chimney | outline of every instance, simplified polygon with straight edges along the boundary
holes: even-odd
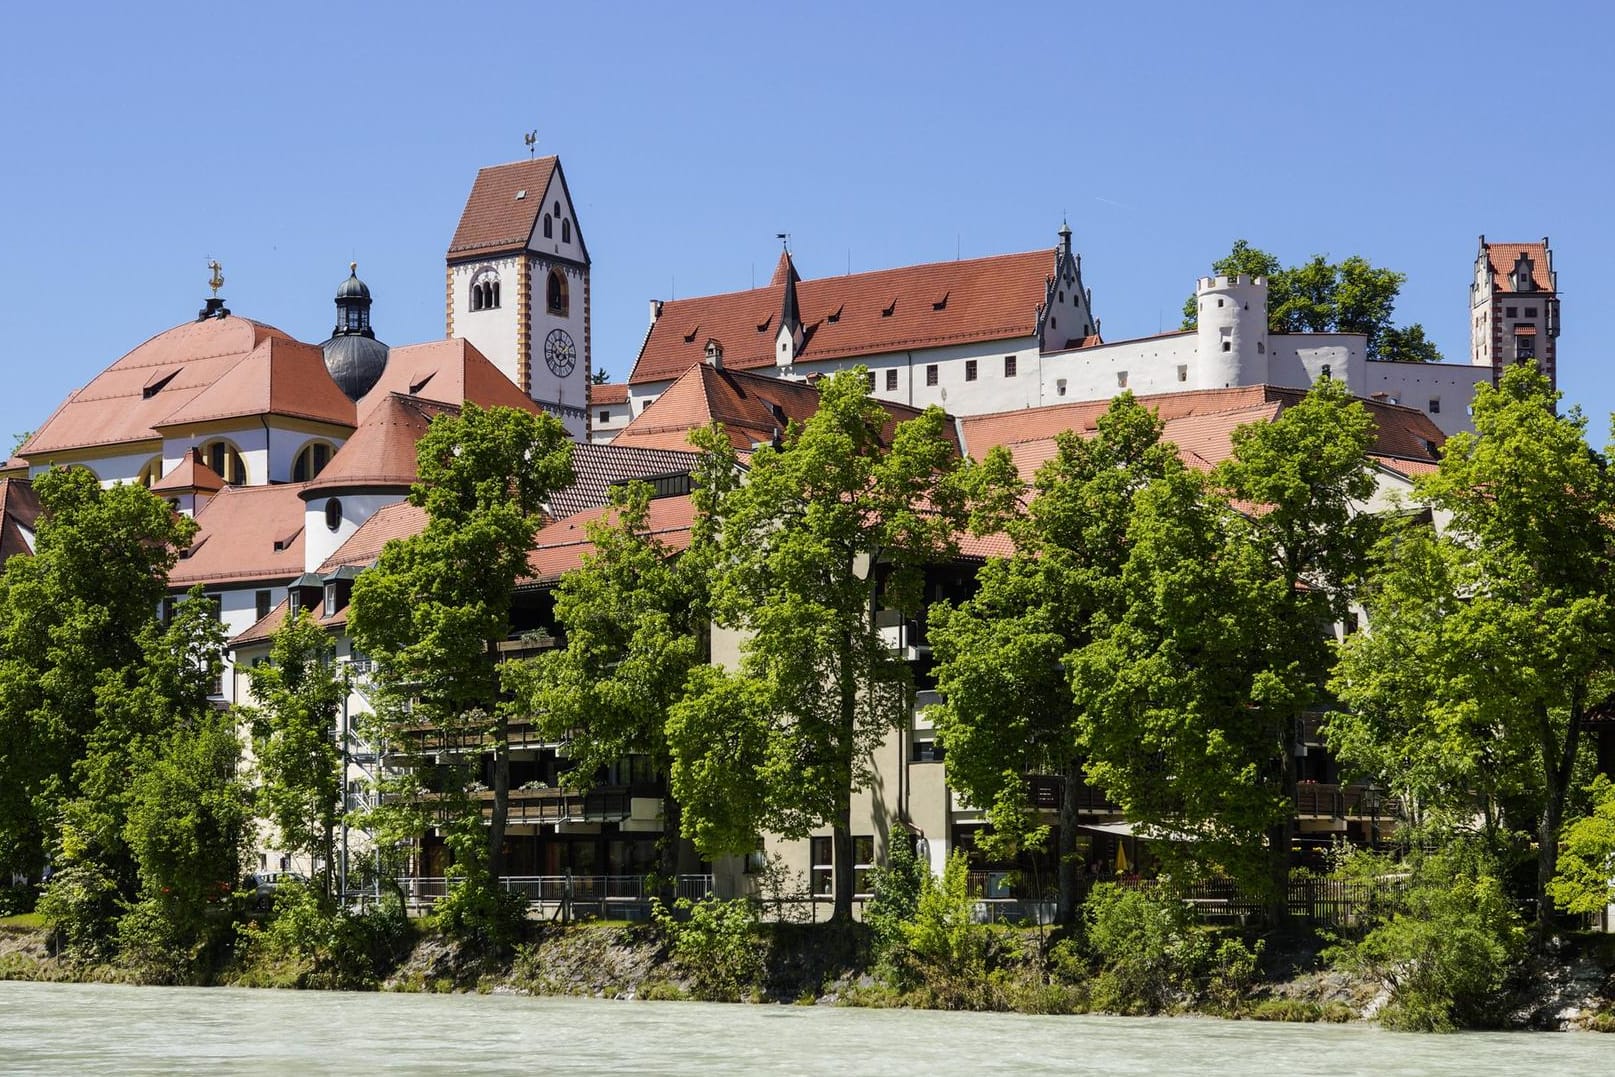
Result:
[[[650,321],[653,326],[659,319],[663,310],[663,300],[653,299],[649,301],[650,313]]]

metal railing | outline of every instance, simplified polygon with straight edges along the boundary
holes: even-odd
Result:
[[[605,917],[609,914],[648,912],[651,900],[659,895],[652,877],[643,875],[536,875],[500,877],[499,882],[504,891],[524,895],[531,909],[542,911],[568,905],[578,913]],[[425,909],[445,896],[455,880],[439,876],[398,877],[395,881],[410,908]],[[713,893],[713,876],[709,874],[687,874],[674,877],[674,898],[703,899]]]

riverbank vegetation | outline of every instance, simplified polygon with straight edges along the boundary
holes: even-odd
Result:
[[[375,727],[398,745],[423,724],[490,747],[491,815],[465,757],[398,751],[367,825],[385,851],[434,827],[453,856],[447,893],[422,920],[385,894],[361,911],[342,906],[331,870],[342,791],[334,727],[344,694],[323,629],[291,617],[252,679],[257,709],[220,712],[210,700],[225,640],[210,602],[197,592],[164,611],[165,577],[195,526],[145,491],[59,470],[37,480],[42,512],[34,556],[11,558],[0,578],[0,869],[27,882],[0,890],[0,915],[37,914],[45,927],[7,926],[0,975],[290,987],[514,990],[1040,1012],[1203,1013],[1277,1020],[1373,1017],[1392,1027],[1427,1030],[1544,1025],[1610,1005],[1608,947],[1570,921],[1610,903],[1615,804],[1592,738],[1615,719],[1615,605],[1610,602],[1615,481],[1536,372],[1519,366],[1475,396],[1476,436],[1458,435],[1400,511],[1370,514],[1372,421],[1329,379],[1275,419],[1235,431],[1227,459],[1206,470],[1188,467],[1153,415],[1124,393],[1086,439],[1070,434],[1029,482],[1005,453],[959,461],[937,410],[892,427],[854,370],[825,381],[818,413],[752,454],[746,483],[725,440],[707,431],[688,550],[649,537],[644,488],[615,491],[616,522],[590,528],[595,554],[558,587],[554,608],[567,645],[530,660],[495,664],[544,501],[571,479],[569,448],[554,420],[496,409],[439,417],[420,446],[425,531],[389,546],[354,586],[352,632],[377,665]],[[520,710],[592,770],[630,752],[649,757],[670,781],[665,819],[704,856],[754,852],[762,834],[832,833],[832,924],[797,924],[780,893],[694,902],[656,885],[648,923],[556,927],[529,922],[526,899],[501,884],[512,719]],[[952,785],[992,821],[978,849],[1021,865],[1024,925],[990,924],[962,853],[937,873],[902,825],[892,825],[861,908],[854,892],[851,795],[874,781],[870,750],[913,711],[914,669],[881,635],[872,609],[919,615],[925,566],[950,560],[965,533],[1009,539],[1010,555],[986,560],[970,596],[928,607],[941,703],[932,713]],[[1300,878],[1292,861],[1298,730],[1311,721],[1348,777],[1374,781],[1402,807],[1393,825]],[[1074,794],[1099,789],[1151,845],[1150,878],[1080,862]],[[315,881],[242,886],[254,816],[322,869]],[[1294,898],[1296,883],[1349,887],[1352,899],[1323,918]],[[1026,796],[1031,774],[1064,776],[1058,826]],[[712,626],[735,633],[738,664],[712,665]],[[1236,888],[1239,901],[1196,898],[1207,879]],[[1363,611],[1370,630],[1332,634]]]

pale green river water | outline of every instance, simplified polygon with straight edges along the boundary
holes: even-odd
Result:
[[[769,1074],[879,1075],[1214,1074],[1302,1077],[1333,1075],[1615,1075],[1615,1036],[1589,1033],[1408,1035],[1361,1026],[1300,1026],[1194,1019],[1051,1017],[796,1007],[461,996],[145,988],[0,982],[0,1073],[236,1074],[260,1073]]]

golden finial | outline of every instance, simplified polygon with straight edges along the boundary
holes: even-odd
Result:
[[[224,278],[222,274],[222,267],[217,260],[210,260],[208,266],[211,271],[211,275],[208,283],[212,290],[214,296],[216,299],[219,289],[224,285]]]

